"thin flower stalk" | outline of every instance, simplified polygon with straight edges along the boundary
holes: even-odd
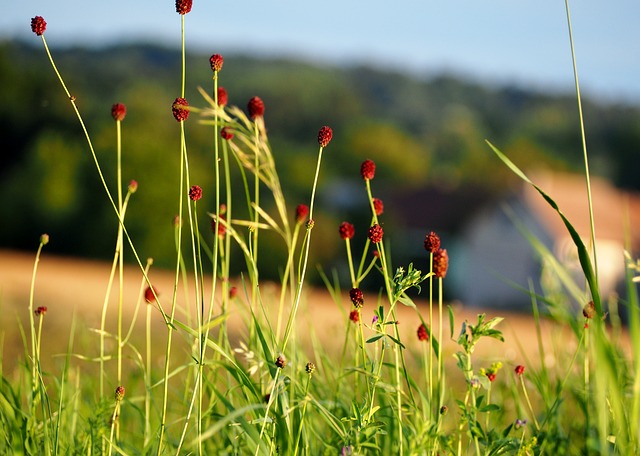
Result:
[[[117,322],[117,384],[122,385],[122,320],[124,284],[124,244],[123,227],[119,223],[118,228],[116,251],[118,258],[118,299]],[[116,120],[116,126],[117,184],[117,196],[118,212],[124,217],[123,209],[122,178],[122,143],[121,120]]]
[[[520,373],[518,367],[523,367],[519,365],[516,369],[516,374],[528,407],[531,416],[533,420],[537,430],[540,431],[541,429],[540,425],[538,421],[534,410],[528,394],[528,391],[525,384],[523,372],[524,372],[524,367]]]
[[[408,375],[405,365],[404,356],[401,352],[401,348],[398,344],[394,344],[394,368],[396,385],[396,397],[398,436],[399,454],[404,454],[404,449],[402,407],[402,384],[400,372],[400,366],[403,365],[404,376],[408,381]],[[395,306],[397,301],[393,294],[391,280],[383,240],[377,244],[381,263],[381,269],[385,285],[385,288],[390,306],[385,324],[390,316],[393,321],[398,322],[395,313]],[[364,178],[373,221],[375,225],[379,225],[378,217],[371,189],[370,178]],[[373,396],[375,392],[376,381],[372,389],[372,400],[369,411],[370,419],[373,412]],[[394,326],[396,340],[400,341],[400,335],[396,322],[393,327]],[[382,366],[384,353],[384,346],[378,363]],[[412,394],[410,389],[410,395]]]
[[[177,233],[177,246],[175,272],[170,314],[166,344],[163,383],[163,396],[160,429],[157,452],[157,456],[162,454],[165,437],[168,399],[169,379],[170,360],[175,313],[177,304],[177,292],[180,275],[180,264],[182,257],[182,235],[183,213],[183,202],[185,198],[184,194],[186,174],[188,174],[188,169],[185,169],[186,145],[184,120],[180,120],[176,117],[180,125],[180,175],[179,182],[178,221],[176,229]],[[183,101],[185,97],[186,73],[185,27],[185,14],[180,14],[181,22],[181,88],[180,97]]]
[[[301,417],[297,435],[296,440],[293,456],[297,456],[300,446],[300,442],[302,437],[302,433],[307,407],[309,400],[308,398],[309,394],[309,389],[311,381],[312,373],[313,371],[309,372],[309,369],[307,369],[308,375],[305,385],[303,403]]]
[[[298,277],[298,282],[295,293],[295,297],[292,310],[291,310],[281,345],[281,350],[284,354],[286,350],[287,344],[293,328],[293,324],[300,302],[304,281],[305,279],[310,247],[311,233],[314,223],[313,215],[314,211],[316,192],[324,146],[320,145],[318,153],[317,163],[313,183],[309,207],[309,218],[303,243],[303,250],[300,257],[301,261],[301,265]]]
[[[123,245],[121,235],[123,225],[119,224],[118,235],[113,259],[102,308],[100,330],[100,354],[99,358],[100,372],[99,389],[100,397],[104,397],[104,379],[106,378],[105,363],[107,356],[105,352],[106,320],[107,316],[108,304],[116,274],[118,272],[120,288],[122,288],[124,280],[122,274],[124,266],[122,263],[122,253]],[[118,324],[117,345],[118,375],[121,376],[121,359],[123,343],[121,337],[122,331],[121,327],[122,321],[122,296],[120,291],[118,298],[118,315],[117,320]],[[129,199],[132,193],[130,188],[121,206],[120,211],[123,221],[126,214]]]

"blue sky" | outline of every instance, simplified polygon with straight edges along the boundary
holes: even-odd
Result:
[[[544,90],[572,90],[573,77],[564,0],[443,0],[398,0],[394,3],[372,0],[366,2],[329,0],[322,2],[307,2],[300,0],[260,0],[232,1],[194,0],[193,11],[186,16],[187,47],[211,53],[251,52],[261,56],[286,55],[320,63],[366,63],[421,75],[431,75],[445,70],[483,81],[518,84]],[[30,17],[41,14],[48,23],[47,40],[52,47],[71,44],[101,45],[140,39],[177,46],[180,39],[180,17],[175,13],[174,0],[113,0],[105,1],[55,0],[28,0],[19,2],[5,2],[0,8],[0,38],[38,40],[29,29]],[[640,103],[640,2],[633,0],[610,2],[591,0],[572,0],[570,4],[580,81],[583,91],[603,99]]]

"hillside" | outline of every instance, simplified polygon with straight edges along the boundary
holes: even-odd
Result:
[[[229,91],[229,103],[244,107],[251,96],[258,95],[265,101],[267,129],[291,209],[308,198],[316,152],[315,135],[320,125],[331,125],[335,133],[320,182],[320,211],[327,226],[338,225],[345,217],[355,221],[364,219],[358,176],[359,164],[368,157],[378,163],[377,185],[383,195],[409,194],[430,188],[443,192],[473,192],[479,205],[506,190],[514,178],[492,155],[483,141],[488,138],[507,152],[521,167],[542,166],[566,170],[580,170],[582,153],[576,103],[572,95],[545,94],[518,87],[490,87],[444,74],[423,80],[394,72],[362,67],[328,67],[290,61],[227,55],[219,83]],[[32,249],[42,231],[52,234],[52,252],[104,258],[112,255],[116,226],[113,214],[102,190],[80,128],[42,49],[5,41],[0,46],[0,131],[4,144],[0,162],[0,203],[11,221],[0,225],[0,247]],[[136,179],[141,184],[128,216],[129,228],[145,255],[154,256],[160,264],[170,264],[173,238],[171,223],[176,209],[169,203],[175,199],[178,135],[169,107],[180,91],[178,51],[139,43],[104,49],[52,49],[58,66],[78,101],[110,185],[115,181],[115,132],[109,109],[114,102],[126,103],[129,112],[123,126],[124,180]],[[634,106],[606,105],[584,100],[584,108],[592,171],[626,188],[640,190],[640,180],[636,171],[640,166],[640,109]],[[189,149],[194,171],[192,180],[204,186],[212,181],[209,130],[193,122],[188,124]],[[196,87],[212,87],[208,55],[188,56],[187,99],[196,107],[205,105]],[[327,235],[325,254],[328,259],[339,245]],[[205,192],[204,205],[213,196]],[[413,210],[429,210],[423,205]]]

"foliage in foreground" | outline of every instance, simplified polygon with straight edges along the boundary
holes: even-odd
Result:
[[[500,360],[485,366],[473,353],[487,339],[504,340],[498,326],[502,319],[478,315],[476,321],[456,321],[455,311],[442,303],[442,287],[450,260],[436,233],[427,232],[423,246],[429,257],[429,272],[393,263],[388,233],[384,231],[384,204],[374,196],[375,162],[366,159],[359,168],[371,217],[362,251],[351,248],[357,229],[347,221],[336,229],[344,244],[349,267],[348,276],[323,273],[328,290],[338,305],[335,311],[342,334],[325,334],[296,324],[309,307],[305,282],[311,250],[320,248],[312,239],[329,230],[313,217],[324,152],[329,150],[334,131],[328,126],[319,128],[317,161],[307,204],[288,207],[264,125],[264,103],[257,96],[248,101],[247,112],[226,104],[226,93],[218,85],[224,61],[221,55],[212,55],[213,91],[201,90],[203,107],[189,105],[182,92],[171,106],[180,138],[175,230],[175,285],[172,293],[159,294],[150,279],[151,261],[142,262],[126,223],[127,210],[135,210],[136,181],[122,185],[121,138],[127,108],[119,102],[113,105],[117,167],[115,184],[106,181],[86,129],[87,144],[113,212],[118,235],[100,328],[76,330],[83,335],[78,348],[74,326],[59,371],[44,371],[41,362],[42,331],[48,309],[34,304],[38,262],[49,237],[43,234],[36,256],[25,340],[25,362],[13,373],[3,375],[0,393],[0,444],[3,454],[603,454],[634,454],[638,451],[640,320],[632,274],[638,263],[630,263],[628,313],[633,355],[624,354],[618,331],[609,331],[589,251],[554,201],[491,143],[490,148],[518,177],[530,183],[559,214],[577,248],[586,281],[585,291],[565,281],[562,285],[582,307],[576,311],[551,295],[531,296],[537,328],[540,305],[558,322],[569,327],[575,348],[554,347],[557,364],[548,368],[539,334],[540,360],[507,367]],[[122,294],[116,312],[107,308],[109,294],[123,289],[123,254],[126,249],[137,258],[142,278],[140,301],[146,301],[144,335],[133,337],[122,317]],[[206,186],[192,183],[185,123],[196,116],[211,136],[211,180]],[[280,286],[273,296],[262,291],[258,259],[263,236],[279,237],[284,253],[271,267],[280,270]],[[402,336],[396,315],[402,306],[414,310],[418,326],[412,338]],[[235,287],[230,276],[232,249],[240,253],[244,273]],[[165,325],[164,345],[159,345],[149,323],[151,314],[161,315]],[[237,168],[245,190],[239,194],[231,192],[230,168]],[[235,333],[228,320],[231,308],[241,309],[243,327]],[[341,337],[341,355],[334,358],[322,340]],[[417,307],[408,293],[413,288],[428,294],[427,306]],[[36,16],[31,29],[42,38],[47,54],[44,19]],[[208,211],[199,206],[203,192],[213,192],[215,203]],[[83,118],[61,75],[60,81],[83,128]],[[182,22],[191,2],[177,1]],[[199,227],[198,213],[207,212],[211,223]],[[243,206],[248,218],[235,217],[237,206]],[[363,292],[370,284],[379,284],[379,293]],[[181,304],[177,293],[185,289],[189,298]],[[553,263],[553,257],[539,246],[538,253]],[[188,349],[177,353],[178,337]],[[107,321],[116,320],[115,331],[107,330]],[[152,363],[160,353],[161,365]],[[456,365],[444,364],[452,356]],[[300,342],[308,334],[311,343]]]

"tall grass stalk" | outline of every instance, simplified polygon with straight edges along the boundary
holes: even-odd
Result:
[[[585,179],[589,211],[591,246],[595,273],[597,282],[598,268],[596,245],[596,238],[595,221],[594,217],[590,173],[584,122],[582,103],[582,99],[580,89],[575,49],[572,26],[569,3],[569,0],[565,0],[565,6],[570,46],[575,87],[578,110],[582,148],[585,172]]]

